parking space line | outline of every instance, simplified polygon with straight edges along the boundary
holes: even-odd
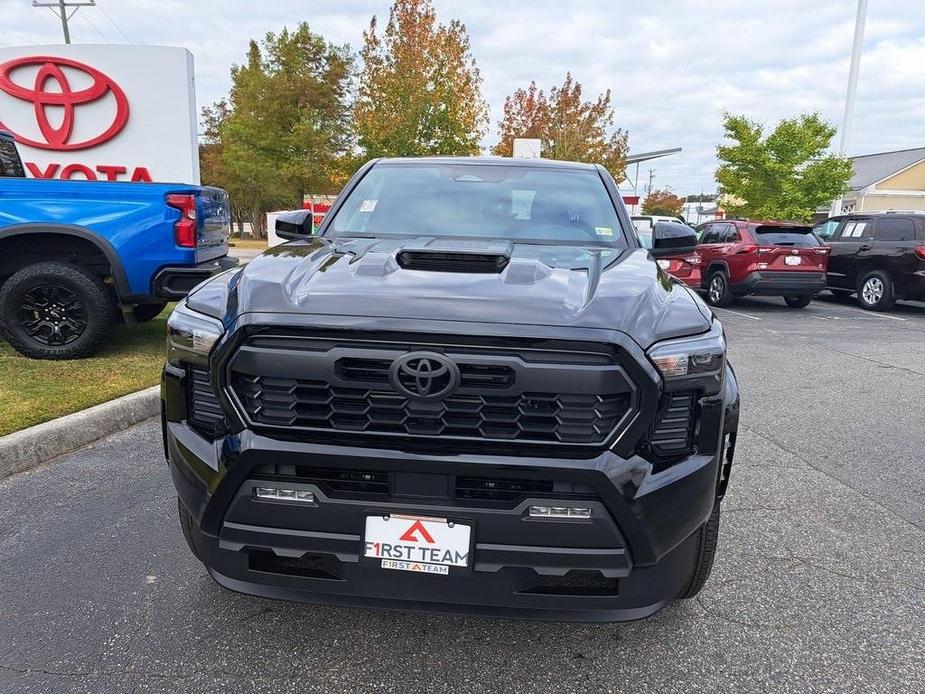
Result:
[[[711,307],[715,310],[721,311],[743,317],[758,321],[761,321],[762,319],[758,317],[752,316],[751,315],[727,309],[715,307]]]
[[[878,318],[895,320],[904,322],[908,322],[908,319],[896,316],[888,315],[871,311],[867,311],[859,308],[852,308],[852,307],[829,304],[828,302],[819,305],[824,305],[829,309],[841,309],[853,313],[859,313],[872,318]]]

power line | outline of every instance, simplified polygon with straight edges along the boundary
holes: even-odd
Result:
[[[108,14],[103,6],[98,4],[97,6],[103,14],[107,20],[121,35],[128,43],[132,44],[134,43],[125,33],[121,28]]]
[[[89,18],[86,14],[82,14],[81,18],[92,27],[97,34],[107,43],[112,43],[96,26]]]
[[[38,45],[38,42],[12,33],[4,30],[0,29],[0,34],[3,34],[24,42]]]
[[[95,6],[95,0],[58,0],[55,2],[40,2],[37,0],[33,0],[32,6],[47,8],[57,7],[61,22],[65,43],[71,44],[68,22],[81,7]],[[69,14],[67,10],[70,7],[74,8]]]

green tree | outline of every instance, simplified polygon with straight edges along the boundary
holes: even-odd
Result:
[[[817,114],[805,114],[780,121],[771,133],[766,134],[762,125],[743,116],[724,113],[725,137],[733,143],[718,145],[717,152],[720,163],[716,173],[716,180],[728,198],[724,206],[731,215],[766,219],[809,220],[815,211],[845,192],[852,174],[851,162],[826,153],[836,130]]]
[[[646,197],[642,205],[642,213],[647,215],[678,216],[682,214],[685,201],[686,200],[674,194],[669,188],[652,190]]]
[[[237,209],[244,209],[258,233],[264,231],[264,213],[278,207],[301,207],[303,193],[335,193],[345,181],[345,170],[353,142],[350,121],[349,95],[351,84],[352,58],[348,47],[331,45],[302,22],[293,32],[285,28],[278,34],[268,33],[261,43],[251,40],[245,64],[231,67],[232,86],[229,98],[203,110],[207,141],[202,170],[204,182],[217,184],[227,189]]]
[[[533,81],[526,90],[519,89],[505,99],[503,118],[498,124],[500,140],[492,149],[492,153],[499,156],[512,156],[514,138],[529,137],[542,139],[543,157],[555,159],[603,164],[618,181],[624,178],[629,134],[621,129],[613,129],[614,117],[610,89],[591,101],[582,100],[582,85],[567,72],[563,85],[551,88],[548,98]]]
[[[437,22],[436,13],[429,0],[397,0],[391,8],[388,23],[382,36],[378,35],[375,15],[364,33],[364,44],[361,53],[362,63],[354,112],[354,127],[365,156],[463,155],[476,154],[480,151],[480,141],[486,132],[487,107],[481,95],[481,78],[475,61],[472,57],[466,26],[454,19],[447,25]]]

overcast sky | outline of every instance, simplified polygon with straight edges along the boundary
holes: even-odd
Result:
[[[714,190],[715,146],[721,135],[721,110],[726,109],[768,122],[804,111],[819,111],[836,125],[841,119],[856,7],[856,0],[678,0],[624,1],[548,0],[489,2],[434,0],[441,21],[458,18],[467,25],[484,82],[483,92],[492,109],[492,124],[484,145],[493,145],[504,96],[534,79],[544,88],[560,83],[569,69],[591,97],[610,87],[618,125],[629,131],[631,152],[681,146],[684,152],[640,166],[640,185],[653,167],[656,187],[669,186],[683,194]],[[97,6],[80,10],[71,22],[72,40],[78,43],[127,43],[184,46],[194,53],[199,107],[227,94],[230,65],[243,60],[248,40],[304,20],[330,41],[359,48],[362,32],[374,13],[384,24],[390,3],[386,0],[297,1],[293,0],[97,0]],[[849,150],[853,155],[925,145],[925,0],[870,0],[855,119]],[[60,22],[47,10],[32,7],[30,0],[0,0],[0,46],[61,41]]]

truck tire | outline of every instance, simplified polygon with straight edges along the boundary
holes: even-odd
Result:
[[[167,302],[154,303],[138,304],[133,306],[133,313],[135,321],[141,323],[147,322],[157,317],[163,310]]]
[[[717,501],[708,520],[696,531],[697,545],[696,560],[691,578],[685,589],[679,594],[678,599],[687,599],[692,598],[698,594],[709,577],[713,566],[717,546],[719,531],[720,505]]]
[[[47,261],[26,266],[9,277],[0,289],[0,332],[18,352],[29,357],[39,359],[73,359],[90,356],[98,351],[113,329],[116,318],[116,298],[112,290],[104,284],[100,278],[81,266],[61,261]]]
[[[876,311],[889,311],[895,304],[895,298],[892,280],[886,273],[878,270],[869,273],[862,278],[858,285],[857,297],[859,305],[865,309]]]

